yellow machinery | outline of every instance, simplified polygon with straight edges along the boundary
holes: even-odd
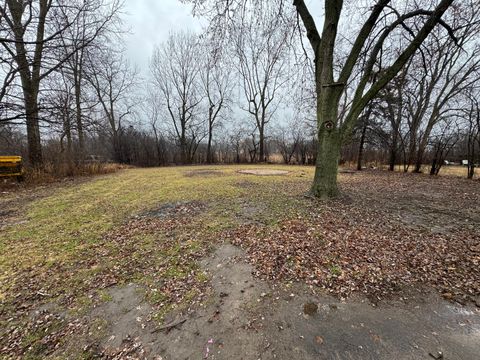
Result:
[[[22,156],[0,156],[0,178],[5,177],[16,177],[18,181],[23,181]]]

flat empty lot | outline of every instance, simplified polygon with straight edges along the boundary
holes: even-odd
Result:
[[[211,166],[124,170],[112,175],[29,188],[0,188],[0,354],[6,358],[204,359],[319,359],[420,359],[439,357],[441,351],[446,359],[475,359],[480,350],[480,182],[458,178],[369,171],[340,174],[341,198],[323,203],[305,196],[314,171],[307,167],[265,166],[268,176],[259,176],[258,166]]]

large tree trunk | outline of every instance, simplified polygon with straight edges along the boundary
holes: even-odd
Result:
[[[392,173],[395,169],[396,160],[397,156],[398,139],[398,135],[396,130],[394,130],[395,132],[392,138],[392,142],[390,146],[389,159],[389,171],[392,171]]]
[[[343,136],[342,132],[338,127],[338,111],[342,88],[334,85],[334,51],[338,25],[343,3],[342,1],[325,1],[325,15],[326,19],[322,34],[322,39],[318,38],[318,47],[314,46],[315,54],[315,72],[317,103],[317,119],[318,145],[314,180],[310,191],[313,196],[320,198],[332,198],[338,195],[337,179],[338,165]],[[313,19],[310,17],[309,22],[313,23]]]
[[[467,178],[469,179],[473,179],[473,177],[475,173],[475,164],[473,162],[469,162]]]
[[[417,153],[417,155],[415,161],[414,173],[421,173],[422,171],[423,155],[423,151],[422,151],[419,149]]]
[[[392,172],[395,170],[396,156],[396,150],[392,148],[390,149],[389,160],[389,171],[393,171]]]
[[[261,127],[259,129],[259,162],[265,162],[265,157],[264,140],[264,129],[265,128]]]
[[[118,163],[123,163],[124,161],[122,154],[120,136],[117,131],[114,131],[112,139],[113,145],[113,149],[115,161]]]
[[[318,138],[318,143],[315,174],[310,193],[314,196],[323,199],[336,197],[338,194],[337,179],[339,158],[342,144],[343,132],[337,127],[338,112],[340,97],[339,92],[332,89],[322,89],[321,82],[317,82],[317,116]]]
[[[32,65],[31,67],[27,57],[27,52],[24,41],[25,32],[25,28],[22,22],[23,15],[26,8],[26,2],[16,1],[9,1],[5,4],[8,5],[13,23],[10,30],[14,32],[16,53],[14,57],[17,64],[21,80],[25,106],[29,161],[32,167],[41,167],[43,163],[39,124],[38,96],[40,84],[40,71],[42,63],[42,59],[44,42],[45,19],[50,7],[49,3],[45,0],[40,0],[39,4],[36,34],[36,42]]]
[[[324,130],[319,131],[318,139],[319,143],[317,154],[315,173],[313,184],[311,188],[311,195],[321,198],[330,198],[338,195],[337,179],[339,156],[340,158],[341,140],[341,136],[338,130],[335,129],[331,131]]]
[[[28,91],[24,88],[26,111],[26,126],[27,130],[28,150],[29,161],[32,167],[41,167],[43,163],[39,124],[39,116],[37,104],[36,96],[31,94],[32,91]]]
[[[362,166],[364,147],[365,142],[367,127],[367,121],[365,121],[364,125],[363,123],[362,133],[360,141],[358,156],[357,161],[357,170],[360,171],[362,170]]]
[[[430,172],[430,175],[433,176],[437,174],[437,159],[435,155],[432,161]]]
[[[181,158],[181,162],[182,164],[186,164],[189,162],[189,158],[188,149],[186,138],[182,137],[180,140],[180,146]]]
[[[81,96],[81,69],[74,69],[75,93],[76,117],[76,123],[78,136],[78,140],[80,159],[84,160],[83,159],[85,154],[85,145],[83,125],[82,119]]]
[[[212,138],[213,128],[210,120],[208,136],[207,149],[207,163],[210,164],[214,162],[212,151]]]
[[[71,121],[70,116],[68,112],[68,106],[65,106],[64,110],[63,119],[63,123],[64,133],[67,140],[67,146],[65,159],[68,169],[67,175],[69,176],[73,176],[74,174],[73,157],[73,149],[71,129]]]

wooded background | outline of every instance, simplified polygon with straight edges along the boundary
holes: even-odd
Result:
[[[191,1],[194,13],[207,19],[209,24],[201,34],[173,30],[167,42],[159,43],[152,54],[148,77],[126,59],[123,4],[117,0],[43,0],[29,1],[7,0],[0,7],[0,155],[23,155],[29,166],[40,167],[46,164],[64,164],[68,174],[86,162],[108,161],[141,166],[155,166],[171,164],[273,162],[315,164],[318,154],[318,90],[315,78],[319,55],[315,53],[315,35],[308,28],[308,13],[302,13],[303,1],[229,1]],[[358,2],[335,2],[341,9],[323,8],[329,22],[337,10],[339,19],[332,47],[332,75],[341,80],[322,86],[329,88],[342,87],[330,107],[336,109],[334,127],[343,128],[340,161],[354,163],[359,169],[373,165],[419,172],[426,163],[434,176],[447,161],[468,164],[464,176],[474,177],[475,164],[480,163],[479,49],[480,7],[478,1],[406,1],[379,1],[373,6]],[[368,100],[354,122],[349,122],[359,94],[364,98],[391,70],[443,3],[450,3],[438,23],[394,75]],[[376,16],[353,61],[357,41],[377,10]],[[342,78],[346,68],[351,74]]]

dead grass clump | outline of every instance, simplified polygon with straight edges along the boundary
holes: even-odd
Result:
[[[89,176],[113,173],[126,168],[129,168],[130,166],[114,163],[87,163],[70,166],[66,163],[55,163],[53,162],[45,164],[42,168],[25,168],[25,182],[32,184],[36,184],[53,182],[63,178],[83,176]]]

